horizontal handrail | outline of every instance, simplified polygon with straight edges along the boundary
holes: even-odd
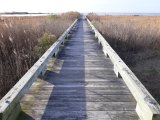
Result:
[[[87,18],[87,20],[90,26],[94,32],[95,33],[95,37],[97,37],[99,42],[102,46],[104,54],[110,58],[114,66],[114,70],[117,76],[122,77],[122,78],[131,92],[137,102],[136,111],[139,116],[141,120],[160,120],[160,106],[158,103],[147,90],[139,80],[129,68],[117,54],[112,48],[109,44],[104,38],[92,24]]]
[[[17,118],[10,118],[12,112],[12,114],[14,114],[14,110],[18,105],[20,100],[29,89],[30,87],[40,74],[46,67],[49,60],[55,53],[56,55],[58,51],[61,44],[64,43],[65,39],[69,33],[72,28],[74,27],[77,22],[77,20],[75,20],[72,24],[58,39],[42,56],[25,74],[14,86],[0,101],[0,120],[6,120],[10,119],[12,120]]]

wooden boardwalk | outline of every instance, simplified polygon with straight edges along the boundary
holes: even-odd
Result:
[[[137,120],[139,119],[135,110],[136,106],[136,102],[134,98],[127,87],[122,79],[117,78],[113,70],[113,66],[109,58],[106,58],[103,53],[102,50],[94,36],[86,20],[81,19],[78,23],[78,28],[72,35],[71,39],[68,40],[62,50],[57,57],[52,59],[49,64],[48,70],[43,80],[39,79],[33,84],[28,94],[25,95],[21,101],[22,112],[19,119],[24,120]]]

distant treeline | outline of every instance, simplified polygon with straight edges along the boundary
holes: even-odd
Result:
[[[40,13],[35,13],[23,12],[2,12],[4,13],[0,13],[1,14],[45,14],[47,13],[42,13],[38,12]]]

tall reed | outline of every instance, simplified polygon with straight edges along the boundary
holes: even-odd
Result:
[[[71,24],[79,15],[79,13],[75,12],[67,12],[69,13],[65,13],[58,15],[43,16],[33,17],[1,17],[0,20],[0,98],[2,98],[12,87],[36,61],[39,57],[39,56],[43,54],[44,50],[43,49],[43,53],[41,49],[40,55],[38,54],[36,49],[40,42],[48,46],[46,47],[41,44],[40,48],[41,47],[48,49],[46,48],[50,46],[47,44],[45,44],[44,39],[45,38],[49,40],[58,38]],[[51,45],[52,43],[46,40],[46,42],[47,42]],[[49,36],[55,36],[53,37],[47,37]],[[50,40],[53,42],[56,40]],[[43,42],[40,41],[43,40]]]

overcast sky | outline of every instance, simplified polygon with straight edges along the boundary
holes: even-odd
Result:
[[[0,12],[10,12],[15,11],[34,12],[50,12],[54,13],[59,12],[73,11],[86,12],[124,12],[129,13],[133,12],[150,13],[160,13],[160,0],[0,0]]]

